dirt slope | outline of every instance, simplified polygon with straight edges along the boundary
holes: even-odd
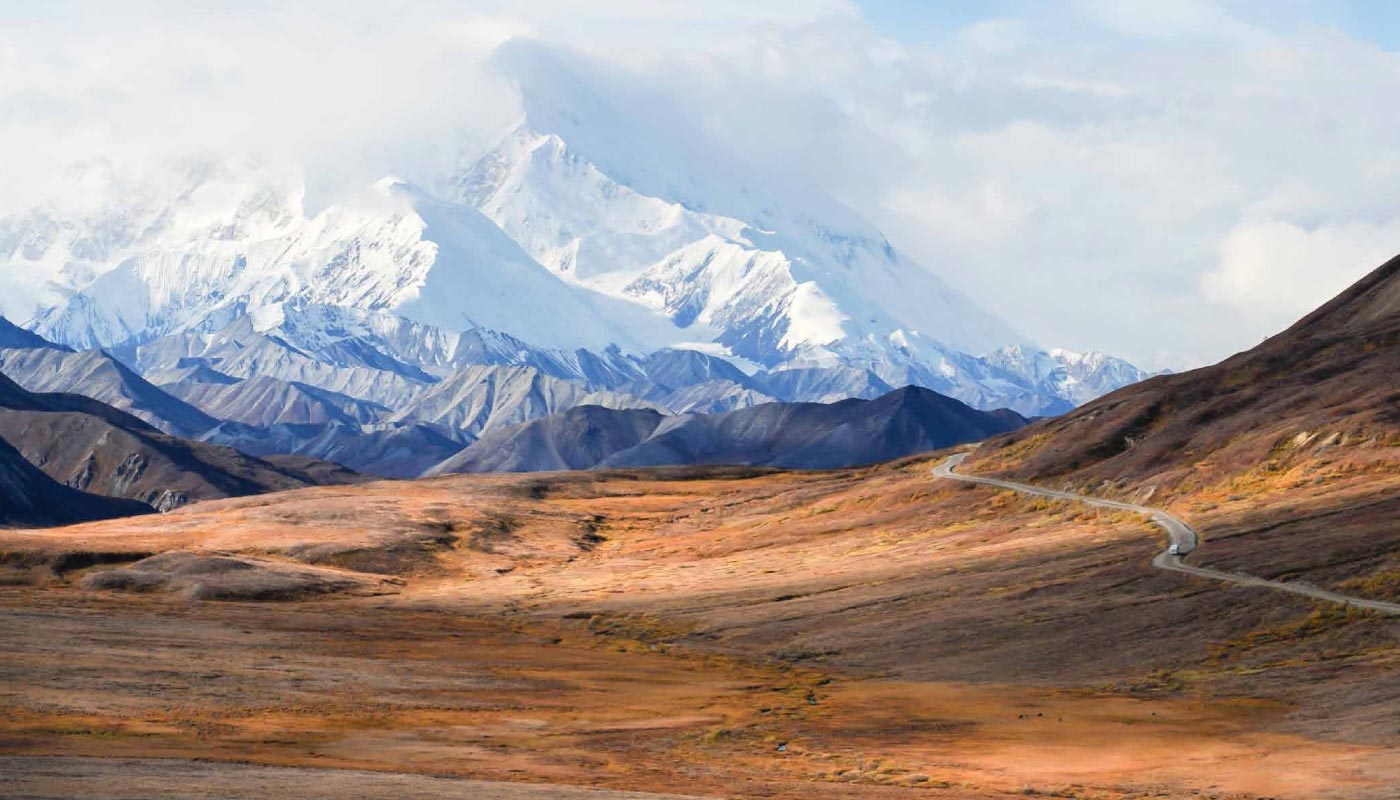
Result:
[[[1384,458],[1357,453],[1353,461],[1390,461],[1390,449],[1400,445],[1400,329],[1400,258],[1390,261],[1299,323],[1255,348],[1208,367],[1183,374],[1158,377],[1114,393],[1062,417],[1046,420],[995,440],[969,463],[969,469],[998,470],[1021,478],[1054,481],[1092,488],[1110,482],[1104,489],[1154,487],[1158,492],[1188,493],[1222,489],[1225,483],[1258,471],[1286,471],[1295,461],[1311,459],[1323,449],[1387,451]]]

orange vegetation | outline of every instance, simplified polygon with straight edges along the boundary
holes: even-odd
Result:
[[[1140,518],[934,481],[925,460],[825,473],[710,470],[459,477],[326,488],[198,504],[168,515],[49,530],[0,532],[0,614],[10,642],[0,659],[0,753],[10,755],[151,756],[416,773],[716,796],[812,798],[922,796],[1196,797],[1383,797],[1398,782],[1395,624],[1369,615],[1336,614],[1299,600],[1160,574],[1148,565],[1159,535]],[[242,560],[243,569],[354,576],[347,590],[270,602],[191,602],[184,593],[95,590],[91,577],[170,550]],[[1259,559],[1243,532],[1262,517],[1226,504],[1212,513],[1223,558]]]

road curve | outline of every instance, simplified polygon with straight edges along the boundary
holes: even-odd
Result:
[[[1079,502],[1093,506],[1127,511],[1145,515],[1166,531],[1170,546],[1152,559],[1153,566],[1164,570],[1251,587],[1270,589],[1383,613],[1400,615],[1400,604],[1354,597],[1303,584],[1275,581],[1242,574],[1189,565],[1184,562],[1184,557],[1199,547],[1199,536],[1190,526],[1163,510],[1154,508],[1042,488],[1017,482],[959,474],[954,471],[971,453],[954,454],[932,470],[936,477],[969,483],[985,485],[1048,498]],[[1180,555],[1171,552],[1173,545]]]

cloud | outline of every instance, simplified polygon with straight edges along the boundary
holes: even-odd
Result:
[[[550,39],[604,58],[616,54],[637,64],[688,48],[718,50],[734,31],[769,25],[794,25],[831,15],[851,18],[857,13],[846,0],[784,0],[762,4],[720,1],[702,6],[678,0],[603,0],[583,6],[558,0],[403,1],[315,0],[298,4],[215,0],[178,4],[149,0],[115,4],[60,0],[49,4],[0,4],[0,155],[0,199],[0,214],[23,210],[42,198],[74,198],[72,166],[103,162],[124,175],[157,175],[181,159],[252,152],[305,164],[313,204],[388,174],[427,178],[471,157],[520,116],[519,99],[512,87],[484,65],[496,46],[515,36]]]
[[[1400,205],[1400,174],[1392,141],[1400,110],[1385,99],[1400,91],[1400,59],[1393,53],[1320,25],[1275,32],[1233,20],[1211,33],[1219,8],[1209,4],[1173,10],[1174,19],[1152,19],[1114,3],[1132,18],[1106,30],[1063,32],[1056,20],[1027,18],[1025,43],[1011,55],[940,49],[938,59],[913,48],[897,81],[908,104],[871,92],[854,105],[883,142],[879,182],[848,186],[843,196],[876,221],[902,246],[1046,343],[1110,349],[1153,366],[1197,365],[1255,343],[1400,249],[1400,230],[1390,223]],[[1244,242],[1260,238],[1268,223],[1310,232],[1315,245],[1293,262],[1272,289],[1245,278]]]
[[[1360,222],[1320,225],[1310,229],[1291,223],[1274,221],[1242,223],[1230,231],[1221,244],[1218,266],[1202,278],[1202,290],[1207,298],[1235,310],[1263,317],[1283,325],[1314,309],[1324,299],[1332,297],[1400,251],[1400,218],[1383,224]]]
[[[1175,0],[1165,3],[1154,0],[1079,0],[1078,4],[1087,17],[1121,34],[1137,37],[1166,40],[1201,36],[1213,38],[1251,33],[1253,28],[1231,15],[1215,0]]]
[[[967,47],[993,55],[1003,55],[1015,52],[1025,45],[1027,33],[1025,21],[1016,19],[999,18],[975,22],[963,28],[958,34],[959,41]]]
[[[483,14],[446,16],[390,15],[376,21],[350,10],[335,15],[265,8],[242,13],[211,7],[201,13],[119,14],[92,6],[83,14],[14,22],[0,26],[0,152],[12,154],[0,160],[0,207],[32,203],[32,194],[61,189],[67,166],[96,159],[126,171],[157,170],[170,161],[191,156],[255,152],[302,161],[314,178],[341,185],[370,180],[395,169],[413,171],[440,157],[473,130],[499,125],[519,111],[512,92],[479,67],[492,48],[509,36],[529,31],[520,22]]]

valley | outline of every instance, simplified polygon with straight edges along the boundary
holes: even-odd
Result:
[[[1043,501],[932,479],[935,457],[826,474],[711,468],[506,476],[465,476],[323,488],[201,503],[166,515],[0,535],[7,573],[0,593],[6,629],[23,638],[2,657],[7,756],[154,758],[152,777],[182,760],[377,771],[398,782],[411,774],[720,796],[831,797],[1053,795],[1087,797],[1193,796],[1208,789],[1222,797],[1385,797],[1396,778],[1396,621],[1355,610],[1156,571],[1149,563],[1164,539],[1139,515]],[[241,560],[240,573],[301,570],[356,578],[333,589],[227,582],[225,569],[194,570],[136,593],[93,578],[138,567],[155,552]],[[1223,561],[1266,560],[1280,548],[1261,533],[1278,524],[1267,512],[1191,514]],[[21,759],[17,787],[74,786],[85,761],[54,773]],[[1341,494],[1350,509],[1356,493],[1393,492],[1393,479],[1370,477]],[[1324,494],[1307,502],[1310,514],[1347,514]]]

